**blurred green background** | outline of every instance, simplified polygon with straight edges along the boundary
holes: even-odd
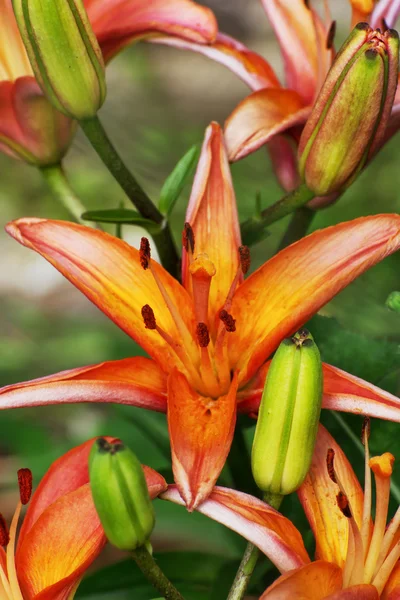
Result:
[[[206,127],[212,119],[222,123],[249,90],[223,67],[197,55],[141,43],[121,54],[107,70],[109,96],[100,117],[120,152],[152,198],[156,200],[163,181],[185,151],[194,143],[200,143]],[[138,354],[141,350],[42,259],[1,233],[0,312],[0,385],[4,385],[74,367]],[[171,481],[168,437],[164,416],[127,407],[86,404],[7,411],[0,413],[0,512],[10,515],[16,502],[15,471],[24,465],[32,468],[36,482],[59,454],[94,435],[103,434],[122,437],[136,452],[141,461],[162,472]],[[400,317],[384,307],[387,295],[400,287],[400,253],[385,260],[343,291],[309,324],[325,360],[397,394],[400,389]],[[158,520],[153,539],[155,550],[195,550],[216,555],[197,572],[200,556],[185,554],[192,580],[181,584],[190,586],[189,598],[221,598],[228,587],[243,549],[243,541],[228,530],[200,516],[187,514],[183,509],[157,501]],[[364,215],[400,211],[400,138],[394,138],[335,206],[319,212],[312,225],[312,230]],[[37,170],[0,155],[0,211],[2,223],[25,215],[68,219],[68,214],[56,204]],[[89,209],[118,207],[125,197],[80,133],[64,164],[72,186]],[[279,74],[283,73],[278,48],[258,0],[208,0],[219,19],[221,29],[232,34],[268,58]],[[257,193],[261,194],[263,207],[279,199],[281,192],[272,174],[267,154],[264,149],[232,167],[241,221],[253,213]],[[343,423],[324,411],[323,421],[342,444],[362,481],[363,459],[358,443],[362,418],[343,414]],[[128,592],[134,580],[143,583],[133,566],[125,566],[95,579],[81,586],[80,597],[105,599],[105,581],[114,580],[112,597],[121,600],[133,596]],[[371,437],[372,452],[399,451],[398,425],[374,420]],[[256,267],[274,254],[288,220],[284,220],[270,227],[270,236],[252,249],[252,265]],[[282,510],[300,526],[311,549],[313,540],[295,497],[286,499]],[[334,11],[339,23],[338,40],[343,40],[348,29],[349,11],[346,0],[337,0]],[[190,188],[188,184],[174,212],[172,226],[179,241]],[[275,573],[264,560],[253,585],[254,595],[260,592]],[[135,246],[141,230],[125,226],[122,235]],[[243,419],[246,436],[250,442],[255,424]],[[101,560],[109,563],[122,556],[109,550]],[[227,467],[220,478],[224,485],[233,483]],[[148,589],[144,585],[134,598],[150,598]],[[178,558],[174,555],[167,560],[167,569],[174,569]],[[397,472],[395,478],[399,494],[400,477]],[[250,468],[243,460],[243,471]]]

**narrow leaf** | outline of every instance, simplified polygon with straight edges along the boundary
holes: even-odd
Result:
[[[160,193],[159,208],[160,212],[167,217],[172,211],[187,181],[191,175],[199,155],[199,149],[197,145],[193,145],[178,162],[173,170],[167,178],[164,183]]]

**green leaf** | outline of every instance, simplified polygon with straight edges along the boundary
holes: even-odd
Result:
[[[150,233],[158,233],[160,230],[160,225],[155,223],[152,221],[143,217],[136,211],[124,208],[101,210],[88,211],[82,214],[81,218],[89,221],[103,223],[108,223],[121,225],[126,224],[130,224],[140,226],[147,230]]]
[[[164,183],[160,193],[159,206],[159,210],[163,215],[168,216],[172,211],[174,206],[193,171],[199,155],[199,146],[194,144],[178,162],[173,170],[167,178]]]

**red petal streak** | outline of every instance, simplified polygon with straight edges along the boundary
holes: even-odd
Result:
[[[10,385],[0,389],[0,409],[4,409],[55,404],[86,402],[112,402],[137,406],[166,413],[166,377],[158,365],[154,361],[141,357],[135,357],[116,361],[106,362],[91,366],[73,369],[22,383]]]
[[[261,89],[281,86],[270,64],[260,55],[250,50],[245,46],[230,36],[220,33],[219,32],[214,43],[208,45],[191,42],[176,37],[166,36],[155,37],[148,40],[154,43],[166,45],[185,50],[193,51],[201,54],[223,65],[229,69],[241,79],[253,92]]]
[[[18,220],[7,225],[5,230],[22,244],[38,252],[52,264],[123,330],[134,339],[167,370],[176,362],[180,363],[168,345],[157,332],[146,329],[141,314],[142,307],[150,301],[159,326],[176,341],[181,339],[174,322],[156,283],[149,269],[144,271],[140,264],[139,252],[126,243],[103,232],[72,223],[31,218]],[[193,313],[190,299],[180,284],[156,262],[152,261],[153,268],[179,312],[189,331],[194,332]]]
[[[290,572],[280,577],[265,591],[259,600],[281,600],[295,598],[303,600],[323,600],[341,588],[342,584],[342,574],[341,569],[331,563],[323,561],[317,561]]]
[[[400,248],[400,216],[387,214],[361,218],[315,232],[280,252],[244,281],[234,295],[231,312],[236,317],[237,333],[229,339],[229,352],[232,367],[239,369],[239,386],[249,380],[283,339],[295,331],[323,306],[359,275]]]
[[[189,510],[192,510],[208,497],[225,463],[232,441],[236,419],[236,403],[237,377],[233,379],[228,394],[217,399],[205,398],[192,389],[183,375],[175,369],[168,378],[168,423],[170,436],[174,477],[183,498]]]
[[[208,499],[197,507],[197,511],[228,527],[258,547],[276,566],[282,572],[299,567],[310,561],[305,549],[300,533],[292,523],[280,513],[262,501],[244,493],[217,486],[212,492]],[[176,486],[169,486],[168,491],[161,495],[161,498],[179,504],[184,504]]]
[[[234,110],[228,118],[225,124],[225,137],[230,161],[236,161],[246,156],[268,142],[272,137],[287,130],[295,125],[301,125],[305,123],[312,108],[305,106],[299,95],[295,91],[279,88],[275,89],[265,89],[254,92],[244,99]]]

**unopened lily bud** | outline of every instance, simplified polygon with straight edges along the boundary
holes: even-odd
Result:
[[[299,146],[299,169],[302,180],[315,195],[322,196],[343,190],[352,182],[363,167],[381,145],[390,115],[397,85],[399,40],[397,32],[393,30],[387,30],[383,34],[378,30],[372,30],[367,23],[358,23],[340,50],[330,70],[302,134]]]
[[[267,494],[288,495],[300,487],[309,469],[314,449],[318,426],[322,399],[322,367],[319,351],[310,333],[303,328],[291,338],[285,339],[280,345],[272,361],[268,372],[261,402],[252,450],[252,472],[257,486]]]
[[[19,29],[38,83],[52,104],[60,111],[68,116],[78,120],[88,119],[95,115],[105,100],[106,92],[104,63],[99,45],[93,32],[82,0],[13,0],[13,6]]]
[[[89,459],[89,466],[90,482],[94,504],[107,537],[112,544],[122,550],[131,551],[145,544],[149,539],[155,523],[154,511],[150,498],[142,466],[132,451],[118,441],[111,443],[100,437],[94,444]]]

